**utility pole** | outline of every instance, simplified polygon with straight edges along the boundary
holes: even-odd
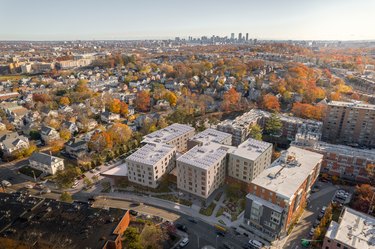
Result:
[[[33,175],[35,183],[37,181],[36,178],[34,170],[32,170]]]

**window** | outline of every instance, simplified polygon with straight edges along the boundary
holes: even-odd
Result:
[[[341,244],[339,243],[337,243],[337,247],[340,248],[341,246]]]

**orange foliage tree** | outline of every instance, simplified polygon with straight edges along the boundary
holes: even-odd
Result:
[[[111,137],[110,134],[104,131],[102,132],[98,132],[92,135],[92,136],[88,144],[89,149],[96,152],[100,152],[107,149],[111,149],[113,146],[113,142]]]
[[[320,105],[314,106],[310,104],[297,102],[295,104],[294,102],[292,109],[292,113],[297,116],[303,118],[314,119],[318,120],[322,120],[324,114],[325,108],[323,105]]]
[[[263,100],[262,103],[265,109],[272,111],[279,111],[280,109],[280,104],[278,100],[278,98],[273,95],[269,94],[263,96]]]
[[[147,91],[141,91],[137,93],[137,96],[135,101],[135,105],[138,110],[143,111],[148,111],[150,107],[150,93]]]
[[[230,89],[230,90],[225,93],[224,93],[222,105],[221,106],[222,110],[227,111],[237,110],[235,109],[237,108],[241,97],[239,93],[233,88]]]

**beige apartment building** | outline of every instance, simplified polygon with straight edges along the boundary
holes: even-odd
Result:
[[[197,145],[201,145],[208,142],[213,142],[226,145],[231,145],[232,143],[232,135],[228,133],[222,132],[215,129],[209,128],[205,130],[195,135],[195,136],[188,140],[188,150],[192,148]]]
[[[228,166],[227,173],[228,171],[228,180],[231,181],[231,180],[238,181],[245,183],[249,183],[257,176],[267,167],[271,164],[272,150],[272,144],[265,142],[256,140],[250,138],[242,143],[235,149],[229,153]]]
[[[187,144],[189,139],[195,135],[195,130],[192,126],[181,124],[175,123],[160,130],[151,133],[143,137],[142,143],[162,143],[170,145],[175,146],[178,152],[184,152],[188,149]]]
[[[177,159],[177,187],[182,190],[206,199],[219,187],[224,184],[226,172],[226,166],[227,152],[233,149],[233,147],[211,142],[204,143],[206,144],[196,146]]]
[[[176,147],[170,145],[158,143],[148,143],[126,158],[125,162],[126,161],[128,169],[128,180],[137,184],[152,188],[158,187],[160,181],[163,176],[171,171],[175,167],[175,163]]]
[[[371,148],[375,148],[375,105],[365,104],[358,102],[348,102],[332,101],[328,103],[326,114],[323,122],[322,139],[323,141],[331,143],[348,145],[363,146]]]

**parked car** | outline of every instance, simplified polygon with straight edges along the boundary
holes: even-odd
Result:
[[[193,223],[197,224],[198,223],[196,219],[192,217],[188,217],[187,220]]]
[[[181,230],[182,231],[187,232],[188,230],[186,226],[182,224],[178,223],[175,224],[177,225],[175,225],[177,229]]]
[[[2,180],[1,184],[6,187],[9,187],[13,185],[8,181],[6,180]]]
[[[180,243],[179,245],[180,247],[184,247],[189,243],[189,239],[188,238],[184,238]]]
[[[313,234],[314,236],[315,228],[311,228],[309,234],[312,238]]]
[[[252,239],[253,240],[249,240],[249,243],[251,247],[256,249],[260,249],[264,246],[263,245],[260,241]]]
[[[138,212],[134,210],[130,210],[129,213],[134,216],[137,216],[138,214]]]

